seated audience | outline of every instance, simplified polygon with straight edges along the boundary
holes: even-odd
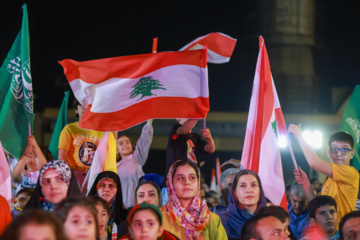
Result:
[[[68,240],[64,233],[63,224],[53,215],[48,212],[44,211],[40,209],[31,209],[24,212],[10,223],[1,237],[0,240],[30,240],[34,239],[39,240]]]
[[[289,240],[289,233],[285,231],[283,225],[279,219],[275,215],[271,214],[261,214],[263,215],[258,215],[252,218],[245,223],[241,231],[241,240],[268,240],[272,239],[281,240]]]
[[[58,204],[55,213],[62,221],[64,225],[64,231],[68,239],[69,240],[76,240],[80,239],[85,240],[91,240],[98,239],[99,235],[98,230],[97,211],[95,207],[95,203],[92,199],[88,198],[76,197],[68,197]]]
[[[322,195],[324,196],[318,196],[314,198],[310,201],[308,206],[311,226],[318,226],[325,235],[323,239],[329,239],[334,240],[334,239],[338,240],[340,238],[340,234],[337,230],[338,223],[337,212],[337,208],[335,200],[330,196]],[[304,233],[299,239],[302,240],[313,239],[311,236],[313,230],[314,232],[318,228],[311,228]]]
[[[219,217],[215,214],[209,211],[205,201],[200,199],[200,170],[194,162],[185,160],[177,160],[170,168],[167,177],[167,188],[169,199],[166,205],[161,208],[164,229],[168,231],[180,239],[227,239],[226,233]]]
[[[345,215],[341,220],[339,225],[340,239],[341,240],[359,240],[360,238],[360,211],[355,211]]]
[[[241,230],[246,221],[253,217],[256,211],[258,211],[261,207],[266,206],[266,201],[260,179],[258,175],[254,172],[250,170],[242,170],[235,176],[229,196],[229,200],[228,211],[219,214],[219,215],[224,226],[229,239],[240,239]]]
[[[32,208],[41,208],[45,210],[52,211],[55,209],[55,206],[68,196],[73,195],[81,195],[80,189],[77,181],[68,164],[62,160],[54,160],[47,163],[41,168],[38,181],[33,193],[30,199],[26,205],[24,210]]]

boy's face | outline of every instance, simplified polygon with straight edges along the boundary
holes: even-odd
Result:
[[[330,148],[344,149],[348,149],[351,150],[345,153],[347,154],[343,154],[341,150],[338,150],[336,154],[334,150],[332,154],[332,149],[328,149],[328,156],[330,159],[332,163],[339,165],[348,165],[350,164],[350,160],[353,158],[354,152],[349,144],[344,142],[337,141],[333,141]]]
[[[316,224],[317,224],[322,227],[326,234],[330,237],[331,237],[336,233],[336,229],[338,224],[337,210],[336,212],[335,206],[325,205],[316,209],[315,218]]]

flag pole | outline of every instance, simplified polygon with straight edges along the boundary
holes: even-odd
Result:
[[[153,39],[152,53],[156,53],[157,51],[157,49],[158,37],[154,38]]]
[[[29,136],[32,135],[31,126],[31,124],[29,120],[28,123],[28,128]]]
[[[293,151],[288,135],[286,133],[286,138],[287,140],[290,153],[292,160],[293,163],[296,170],[297,171],[299,171],[298,167]]]
[[[206,116],[203,120],[203,130],[206,130]]]

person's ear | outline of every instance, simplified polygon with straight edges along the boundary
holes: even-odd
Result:
[[[159,231],[158,237],[161,237],[163,233],[164,229],[164,227],[162,226],[160,226]]]
[[[310,218],[309,223],[310,221],[310,226],[313,227],[314,227],[316,226],[316,222],[315,218]]]
[[[128,230],[132,238],[134,238],[132,231],[130,227],[128,227]]]

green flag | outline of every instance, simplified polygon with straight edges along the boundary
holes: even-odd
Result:
[[[30,67],[30,43],[28,25],[28,17],[26,3],[23,6],[23,14],[22,27],[0,69],[0,139],[5,149],[12,155],[17,158],[20,158],[27,144],[27,136],[32,133],[33,121],[34,121],[32,83]]]
[[[353,159],[353,163],[354,167],[358,170],[360,169],[359,155],[360,155],[359,147],[360,127],[360,85],[356,85],[344,112],[343,116],[339,130],[347,132],[353,136],[354,140],[354,149],[355,153]]]
[[[67,111],[69,95],[69,91],[66,91],[65,94],[58,116],[53,132],[48,149],[51,152],[54,159],[58,159],[58,148],[60,135],[62,130],[67,123]]]

